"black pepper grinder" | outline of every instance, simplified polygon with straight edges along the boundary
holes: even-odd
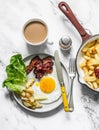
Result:
[[[65,51],[69,51],[71,49],[72,45],[72,41],[70,37],[65,35],[64,37],[63,35],[59,41],[59,45],[61,49]]]

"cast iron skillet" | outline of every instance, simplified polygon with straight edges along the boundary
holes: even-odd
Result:
[[[93,36],[88,34],[78,21],[74,14],[73,13],[69,6],[66,2],[60,2],[58,6],[60,9],[65,15],[65,16],[69,17],[68,18],[78,31],[82,39],[82,44],[77,53],[76,60],[77,74],[78,72],[79,81],[80,83],[85,85],[89,88],[94,91],[99,92],[99,89],[95,90],[90,87],[89,84],[86,83],[83,78],[84,74],[82,70],[80,69],[79,64],[82,60],[82,51],[81,53],[82,48],[90,42],[95,41],[93,40],[99,39],[99,34],[95,35],[93,35]]]

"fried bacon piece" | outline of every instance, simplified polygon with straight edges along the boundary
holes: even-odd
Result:
[[[52,58],[48,56],[48,57],[41,59],[37,56],[33,58],[30,63],[27,67],[26,72],[28,73],[32,71],[33,69],[33,73],[37,76],[35,77],[39,79],[41,78],[45,75],[43,74],[47,74],[52,73],[53,69],[53,63]]]
[[[51,57],[47,57],[43,59],[43,70],[44,70],[46,74],[52,73],[53,69],[52,65],[53,67],[53,62]]]
[[[40,79],[41,78],[43,77],[44,73],[44,71],[42,69],[43,63],[41,59],[39,59],[36,63],[34,67],[34,70],[33,71],[36,76],[36,78]]]
[[[35,65],[35,64],[39,59],[39,57],[37,56],[35,57],[31,60],[29,64],[26,68],[26,72],[27,74],[31,72]]]

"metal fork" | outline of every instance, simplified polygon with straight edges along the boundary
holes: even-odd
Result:
[[[76,75],[76,70],[75,63],[75,59],[74,58],[70,58],[69,65],[69,70],[70,84],[70,88],[69,99],[69,103],[70,111],[71,113],[74,109],[73,96],[73,81]]]

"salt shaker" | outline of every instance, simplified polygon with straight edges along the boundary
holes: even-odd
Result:
[[[69,51],[71,49],[72,45],[72,41],[70,37],[68,36],[64,36],[60,39],[59,44],[61,49],[67,51]]]

